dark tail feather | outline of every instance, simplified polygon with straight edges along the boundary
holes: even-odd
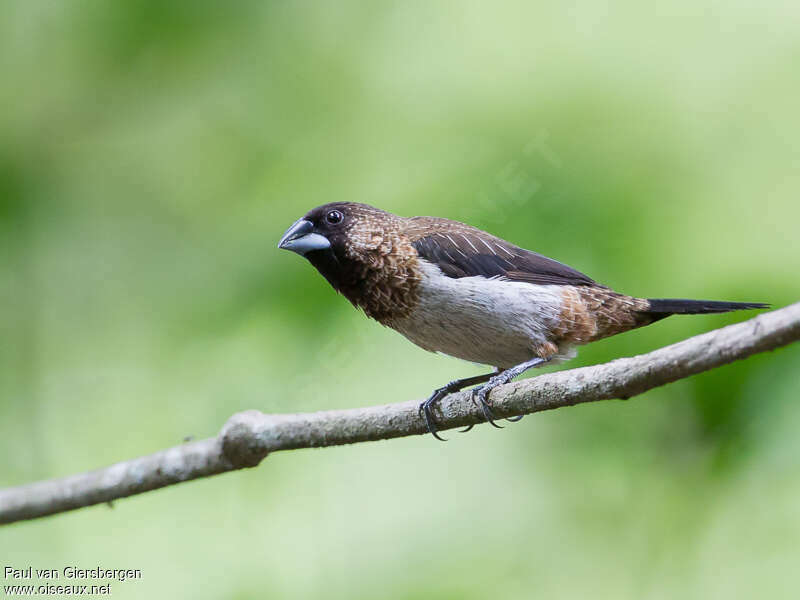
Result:
[[[646,312],[651,314],[657,319],[663,318],[672,314],[697,314],[722,313],[739,310],[756,309],[763,309],[771,307],[766,303],[735,302],[677,299],[649,299],[649,308]]]

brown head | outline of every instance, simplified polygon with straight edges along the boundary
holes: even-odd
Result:
[[[382,322],[386,322],[412,308],[415,298],[417,253],[402,231],[405,219],[370,206],[356,203],[339,202],[324,205],[311,210],[288,229],[277,247],[295,252],[305,257],[326,279],[333,287],[370,316]]]

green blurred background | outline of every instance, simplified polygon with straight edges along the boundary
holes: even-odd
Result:
[[[269,412],[315,411],[421,398],[437,385],[483,368],[427,353],[355,312],[304,260],[275,248],[284,229],[308,209],[328,201],[363,201],[403,215],[430,214],[462,220],[563,261],[630,294],[770,302],[779,307],[800,299],[800,75],[800,9],[795,2],[709,2],[682,0],[655,8],[638,3],[339,2],[315,3],[122,0],[117,2],[8,0],[0,5],[0,447],[0,486],[65,475],[177,445],[185,436],[212,437],[233,412],[254,407]],[[540,414],[499,431],[483,426],[443,444],[426,437],[271,456],[259,467],[0,530],[0,561],[14,566],[140,568],[144,579],[111,586],[117,598],[508,598],[797,598],[800,591],[795,572],[800,556],[800,346],[758,356],[660,389],[628,402],[606,402]],[[649,350],[751,316],[736,314],[673,319],[585,348],[571,365],[590,364]]]

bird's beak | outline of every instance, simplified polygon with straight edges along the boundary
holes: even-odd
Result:
[[[311,251],[330,248],[331,244],[327,238],[319,234],[313,232],[314,227],[312,222],[302,218],[297,221],[285,232],[278,245],[278,249],[286,249],[297,253],[303,255]]]

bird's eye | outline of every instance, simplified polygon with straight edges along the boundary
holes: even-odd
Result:
[[[342,222],[345,216],[340,211],[336,210],[332,210],[327,213],[325,219],[328,223],[332,225],[336,225]]]

